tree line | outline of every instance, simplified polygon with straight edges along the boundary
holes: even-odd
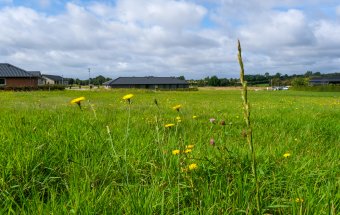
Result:
[[[262,86],[260,85],[267,86],[308,86],[310,78],[315,77],[327,77],[340,76],[340,73],[336,73],[322,74],[318,72],[307,71],[305,74],[299,75],[295,74],[291,75],[277,73],[274,75],[270,75],[268,72],[262,75],[261,74],[251,75],[245,75],[245,79],[249,86]],[[241,86],[239,79],[233,78],[219,78],[215,75],[210,77],[205,77],[204,79],[194,80],[189,80],[189,84],[190,83],[199,87],[210,86]]]
[[[105,78],[104,76],[100,75],[99,76],[85,80],[75,79],[71,78],[67,79],[69,85],[89,85],[89,84],[97,86],[101,85],[105,82],[113,79],[109,78]]]

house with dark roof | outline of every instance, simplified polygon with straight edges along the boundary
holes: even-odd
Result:
[[[68,83],[69,82],[65,80],[62,76],[52,75],[42,74],[43,84],[46,85],[67,85]]]
[[[39,78],[36,73],[34,74],[17,67],[7,63],[0,63],[0,86],[5,87],[37,87],[38,85],[38,80]]]
[[[116,88],[128,88],[147,89],[172,89],[185,88],[189,88],[189,83],[188,83],[184,80],[179,79],[174,77],[156,77],[151,76],[147,77],[120,77],[116,79],[108,81],[103,84],[107,87]]]
[[[309,84],[313,86],[318,85],[323,85],[336,84],[340,84],[340,77],[336,77],[336,76],[334,77],[313,77],[309,80]]]
[[[27,71],[33,75],[31,76],[38,77],[38,85],[44,85],[44,79],[43,79],[40,71]]]

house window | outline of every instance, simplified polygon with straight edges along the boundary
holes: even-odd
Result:
[[[6,79],[2,78],[0,78],[0,87],[2,85],[6,85]]]

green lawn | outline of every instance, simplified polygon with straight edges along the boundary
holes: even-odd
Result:
[[[169,92],[105,90],[97,91],[25,92],[0,92],[0,214],[174,214],[254,214],[256,208],[254,180],[251,168],[251,158],[244,134],[245,125],[240,91],[207,90],[194,92]],[[261,207],[264,214],[340,214],[340,92],[250,91],[249,95],[254,142],[256,149],[260,185]],[[75,104],[70,104],[71,99],[83,96],[87,99],[81,103],[82,110]],[[134,93],[130,104],[121,98],[128,93]],[[171,107],[181,104],[178,112]],[[164,126],[171,123],[176,125],[168,129]],[[174,155],[172,150],[181,150],[179,154]],[[194,145],[192,149],[184,152],[189,145]],[[211,117],[215,119],[215,123],[210,122]]]

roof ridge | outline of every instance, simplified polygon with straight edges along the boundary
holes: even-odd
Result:
[[[33,77],[33,75],[29,72],[23,69],[8,63],[0,63],[0,66],[4,67],[8,66],[7,67],[6,69],[13,70],[13,69],[20,73],[22,74],[18,76],[29,77]]]

